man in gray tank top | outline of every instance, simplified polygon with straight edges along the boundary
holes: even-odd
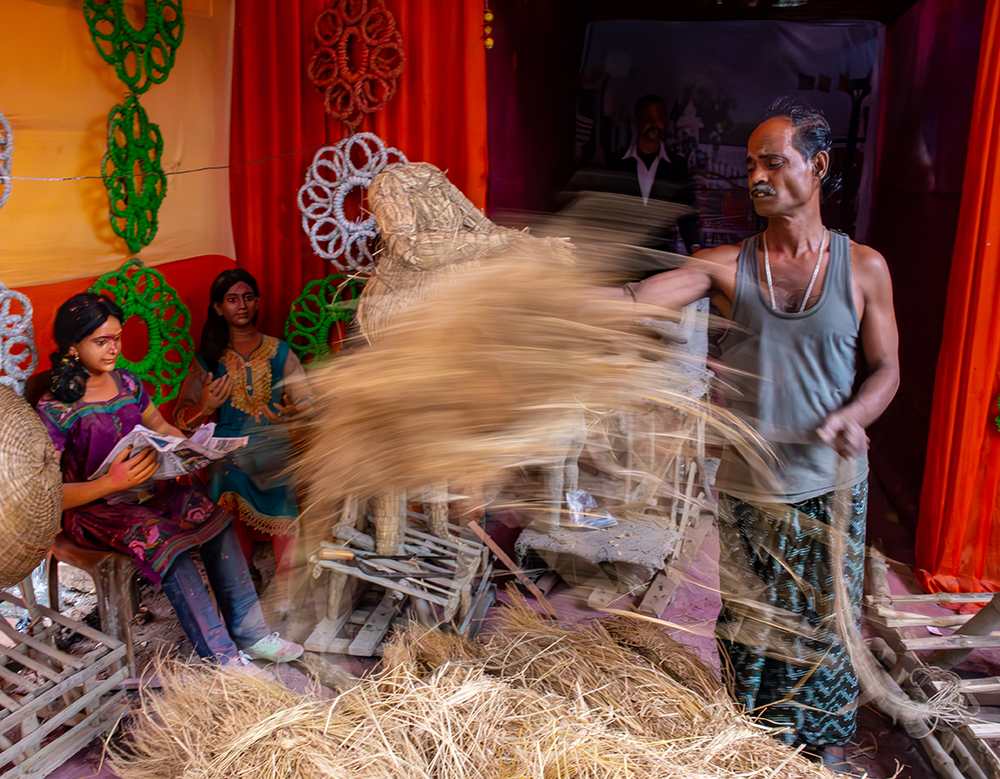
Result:
[[[837,604],[859,624],[864,555],[868,439],[865,430],[886,409],[898,386],[897,334],[888,268],[881,254],[823,226],[820,210],[821,186],[828,173],[832,132],[822,114],[799,102],[777,101],[747,143],[748,182],[756,212],[768,220],[766,231],[739,244],[700,251],[681,268],[625,286],[621,294],[639,302],[677,309],[707,294],[734,324],[722,341],[721,371],[727,408],[751,425],[772,447],[777,458],[772,474],[755,472],[734,450],[724,453],[717,480],[720,496],[720,572],[724,602],[716,629],[736,695],[750,713],[781,728],[775,735],[790,744],[804,744],[812,755],[831,765],[843,759],[839,748],[854,736],[857,678],[836,631],[833,596],[834,569],[829,544],[835,496],[850,508],[844,568],[851,604]],[[854,393],[855,360],[863,355],[869,375]]]

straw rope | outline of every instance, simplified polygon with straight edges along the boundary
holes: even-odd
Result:
[[[305,182],[299,190],[297,199],[302,218],[302,226],[316,255],[330,260],[337,269],[345,272],[367,270],[373,260],[370,245],[377,235],[377,227],[374,215],[353,220],[347,218],[344,209],[345,201],[354,190],[366,191],[378,173],[388,166],[407,162],[406,157],[397,149],[388,146],[374,133],[358,133],[317,151],[307,172]]]
[[[336,322],[342,322],[345,326],[352,319],[365,280],[341,274],[333,274],[323,279],[309,282],[292,304],[284,329],[285,339],[303,364],[328,357],[331,352],[331,331]]]
[[[150,121],[136,94],[129,94],[122,104],[113,106],[108,116],[108,149],[102,159],[102,176],[109,196],[110,224],[114,232],[126,242],[130,251],[134,253],[151,243],[158,230],[158,210],[166,194],[167,182],[162,166],[163,139],[158,125]],[[140,176],[121,175],[123,171],[132,173],[138,170]]]
[[[353,129],[361,121],[363,114],[370,114],[382,108],[395,94],[398,78],[406,63],[402,40],[393,16],[385,7],[383,0],[335,0],[317,17],[314,29],[315,48],[307,67],[307,76],[323,96],[326,111]]]
[[[0,111],[0,186],[2,190],[0,194],[0,209],[5,205],[10,195],[12,184],[11,170],[12,166],[12,156],[14,147],[12,130],[8,118]]]
[[[177,396],[194,352],[194,342],[189,332],[191,317],[189,310],[175,289],[169,285],[159,271],[146,267],[139,259],[131,259],[119,270],[105,274],[97,279],[88,291],[109,296],[121,307],[126,321],[133,315],[138,316],[146,325],[149,339],[147,353],[137,362],[131,362],[122,356],[118,357],[118,366],[134,372],[152,388],[151,399],[156,406]]]
[[[153,84],[164,83],[173,67],[177,50],[183,38],[184,22],[182,11],[182,0],[145,0],[144,21],[141,28],[135,28],[127,18],[123,0],[83,0],[83,12],[93,41],[101,57],[114,68],[117,75],[134,94],[142,94]]]
[[[8,288],[0,281],[0,384],[13,388],[19,395],[23,395],[26,382],[38,365],[39,353],[34,340],[32,322],[33,311],[29,298],[23,294]],[[14,302],[21,308],[21,313],[12,313],[11,308]]]

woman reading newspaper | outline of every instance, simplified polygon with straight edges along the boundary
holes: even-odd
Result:
[[[67,300],[57,311],[54,336],[59,351],[52,355],[53,368],[50,389],[39,402],[37,408],[62,459],[64,529],[81,547],[114,549],[131,556],[145,576],[162,588],[199,656],[225,664],[248,665],[248,657],[281,663],[300,657],[303,648],[268,632],[229,514],[196,490],[175,480],[159,480],[150,492],[113,505],[105,499],[148,483],[158,469],[156,448],[148,448],[131,458],[131,447],[120,452],[103,475],[91,479],[117,443],[140,424],[161,435],[182,436],[181,431],[167,423],[152,404],[141,382],[131,373],[115,368],[121,344],[122,312],[113,301],[93,293],[81,293]],[[224,621],[220,617],[188,551],[197,545]]]

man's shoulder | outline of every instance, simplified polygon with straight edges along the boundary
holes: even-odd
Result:
[[[884,261],[884,257],[877,250],[872,247],[850,239],[850,250],[852,261],[860,260],[864,262]]]
[[[864,319],[872,312],[886,312],[892,317],[892,280],[885,258],[876,250],[871,247],[851,241],[850,248],[850,265],[852,280],[855,290],[863,295],[864,302]]]
[[[738,266],[738,260],[741,248],[741,244],[723,245],[700,250],[692,255],[686,267],[705,273],[711,278],[712,288],[723,293],[728,297],[732,297]]]
[[[700,250],[692,255],[692,260],[709,264],[725,266],[734,265],[738,259],[742,244],[726,244]]]
[[[861,282],[879,280],[888,278],[889,273],[886,261],[882,254],[872,247],[850,240],[850,259],[852,272]]]

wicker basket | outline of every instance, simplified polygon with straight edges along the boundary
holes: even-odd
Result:
[[[46,430],[34,409],[10,388],[0,385],[0,589],[20,582],[38,565],[50,548],[60,528],[62,491],[58,455]]]

